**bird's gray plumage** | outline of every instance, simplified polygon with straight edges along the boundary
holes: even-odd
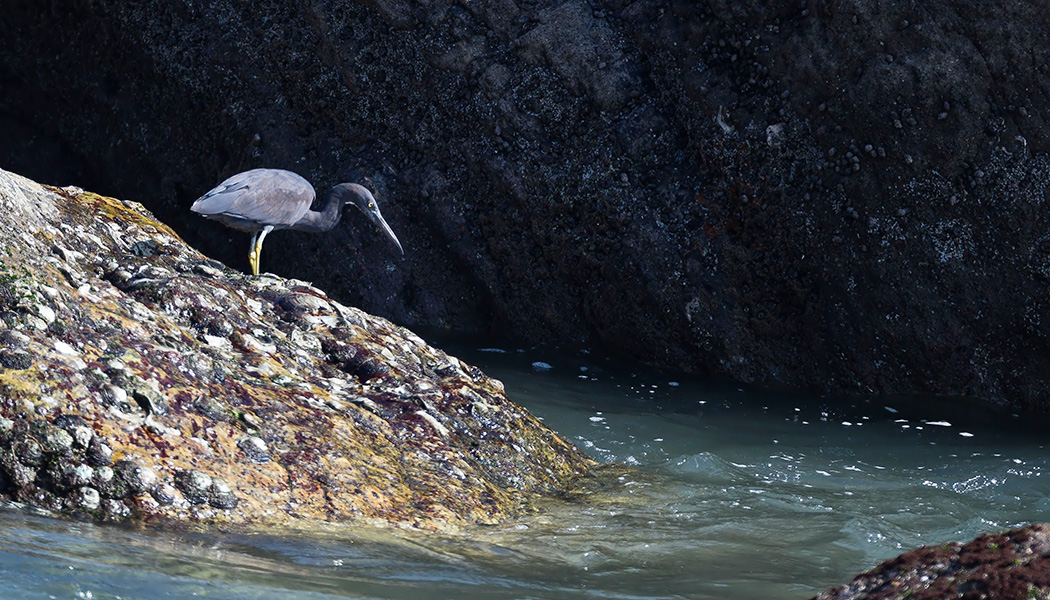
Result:
[[[253,233],[249,258],[254,275],[258,273],[258,264],[263,240],[272,231],[280,229],[293,229],[305,231],[328,231],[339,221],[344,204],[353,204],[366,214],[397,246],[403,255],[404,251],[396,236],[383,218],[372,194],[359,184],[346,183],[335,186],[325,196],[321,211],[311,211],[310,207],[316,196],[314,188],[306,179],[292,172],[279,169],[253,169],[230,177],[195,201],[190,209],[207,218],[219,221],[232,228]]]

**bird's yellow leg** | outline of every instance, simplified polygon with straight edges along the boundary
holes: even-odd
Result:
[[[259,258],[258,243],[259,233],[256,233],[251,239],[248,258],[253,275],[258,275],[258,266]]]
[[[249,255],[249,259],[252,269],[254,275],[259,275],[260,260],[263,242],[264,239],[269,232],[274,229],[271,227],[266,227],[253,237]]]

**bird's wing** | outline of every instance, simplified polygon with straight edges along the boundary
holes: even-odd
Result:
[[[282,228],[298,221],[309,209],[315,197],[315,192],[311,184],[300,176],[289,171],[274,169],[254,169],[230,177],[193,203],[191,210],[204,216],[226,221],[228,225],[256,230],[268,225]]]

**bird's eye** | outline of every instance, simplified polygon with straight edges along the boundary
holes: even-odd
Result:
[[[375,206],[374,202],[369,202],[368,207],[371,209],[375,207]]]

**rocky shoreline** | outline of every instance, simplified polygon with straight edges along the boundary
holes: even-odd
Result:
[[[331,300],[323,291],[307,283],[270,276],[246,277],[198,254],[139,205],[74,189],[49,188],[0,170],[0,203],[7,217],[0,227],[0,340],[0,497],[57,514],[106,521],[250,523],[353,520],[429,529],[499,521],[527,510],[532,500],[559,492],[594,464],[584,454],[506,398],[502,384],[387,321]]]
[[[244,245],[186,211],[192,200],[231,173],[262,165],[295,169],[319,186],[369,179],[406,246],[422,249],[394,267],[379,243],[346,227],[347,244],[288,233],[266,268],[320,284],[276,277],[246,278],[194,253],[140,206],[72,189],[47,189],[1,172],[3,271],[0,275],[1,496],[59,513],[103,520],[143,519],[244,522],[272,519],[357,519],[427,528],[500,520],[589,470],[589,459],[506,400],[498,383],[388,322],[336,302],[333,297],[409,325],[512,335],[524,341],[597,346],[635,361],[751,382],[841,394],[972,399],[1043,423],[1050,412],[1050,126],[1050,63],[1045,44],[1050,8],[1040,3],[979,4],[941,0],[922,3],[645,0],[422,3],[411,0],[177,3],[149,0],[133,3],[19,2],[0,11],[0,28],[11,33],[0,48],[0,165],[28,174],[139,200],[187,239],[229,265],[243,265]],[[1042,574],[1042,528],[1026,537],[919,551],[826,597],[934,595],[1046,594]]]
[[[0,227],[0,342],[0,502],[48,514],[106,522],[290,526],[340,522],[449,531],[521,517],[542,502],[570,497],[594,470],[594,461],[506,398],[501,383],[385,320],[340,304],[307,282],[234,272],[192,250],[141,206],[70,188],[48,188],[0,169],[0,204],[9,217]],[[933,598],[1041,598],[1050,595],[1050,525],[1037,526],[911,551],[818,596],[817,600]]]

